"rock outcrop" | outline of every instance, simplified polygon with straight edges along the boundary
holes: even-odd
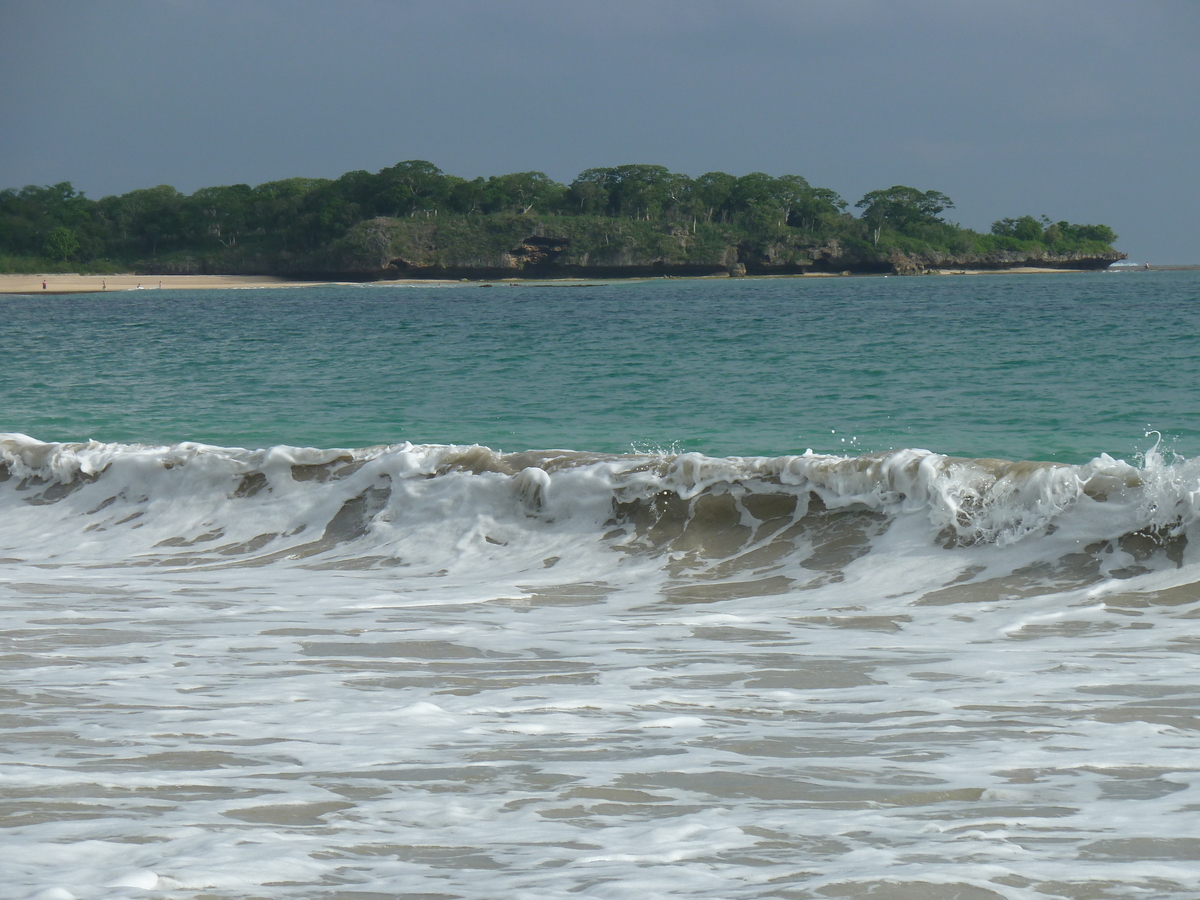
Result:
[[[1032,253],[1024,251],[994,251],[984,254],[946,254],[935,252],[920,254],[908,254],[894,253],[888,258],[894,275],[918,275],[940,270],[1002,270],[1028,267],[1038,268],[1096,270],[1106,268],[1113,263],[1127,258],[1127,254],[1114,250],[1089,254],[1075,253],[1055,253],[1047,249],[1043,252]]]
[[[717,275],[773,275],[831,273],[917,275],[946,269],[999,270],[1027,267],[1101,270],[1126,255],[1110,248],[1096,253],[1055,253],[1048,248],[952,254],[931,249],[921,253],[881,252],[860,241],[847,244],[837,239],[814,241],[801,232],[784,232],[756,242],[719,225],[661,228],[644,221],[594,218],[516,216],[504,219],[488,218],[449,220],[375,219],[354,227],[319,266],[299,274],[367,280],[403,277],[469,279],[586,277],[593,278]]]

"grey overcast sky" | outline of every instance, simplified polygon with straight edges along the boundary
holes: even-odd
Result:
[[[588,166],[654,162],[694,176],[710,170],[799,174],[854,201],[869,190],[898,183],[945,192],[957,203],[949,218],[984,231],[995,218],[1028,214],[1113,225],[1133,260],[1200,264],[1200,0],[598,0],[0,0],[0,188],[67,181],[94,197],[165,183],[187,192],[202,186],[372,170],[417,157],[463,177],[539,169],[564,182]]]

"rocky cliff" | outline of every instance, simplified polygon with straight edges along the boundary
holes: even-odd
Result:
[[[1109,248],[1092,252],[1053,252],[1050,248],[951,253],[929,247],[919,252],[875,249],[861,242],[849,245],[837,240],[815,241],[790,230],[751,240],[725,226],[702,223],[666,229],[648,222],[618,219],[514,216],[467,219],[376,219],[361,223],[331,248],[310,274],[372,279],[401,278],[611,278],[665,275],[748,275],[832,273],[915,275],[945,269],[1003,270],[1024,267],[1076,269],[1102,269],[1127,255]]]
[[[920,254],[892,254],[887,260],[894,274],[907,275],[925,274],[932,271],[961,269],[970,270],[1001,270],[1027,267],[1040,268],[1096,270],[1106,268],[1113,263],[1127,258],[1127,254],[1112,249],[1091,253],[1070,252],[1055,253],[1048,250],[1038,252],[998,250],[980,254],[948,254],[932,251]]]

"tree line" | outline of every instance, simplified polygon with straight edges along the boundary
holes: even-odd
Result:
[[[131,265],[187,253],[234,261],[249,252],[282,264],[313,257],[360,222],[378,218],[595,217],[641,221],[672,231],[719,227],[737,239],[760,241],[783,234],[815,244],[835,240],[878,252],[922,246],[976,251],[993,247],[1018,249],[1031,243],[1062,249],[1112,244],[1117,235],[1106,225],[1077,225],[1029,216],[998,220],[985,237],[946,221],[941,214],[955,206],[945,194],[898,185],[868,193],[852,206],[832,189],[813,186],[803,176],[710,172],[694,178],[654,165],[629,165],[586,169],[567,185],[538,171],[468,179],[447,174],[427,160],[407,160],[374,173],[353,170],[336,179],[292,178],[253,186],[242,184],[202,188],[188,195],[164,184],[92,201],[68,183],[0,190],[0,269],[36,263]]]

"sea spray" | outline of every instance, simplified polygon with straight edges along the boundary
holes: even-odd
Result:
[[[952,458],[918,449],[845,457],[808,454],[793,457],[713,459],[695,453],[607,455],[559,450],[505,454],[478,447],[398,445],[354,450],[281,447],[250,451],[189,443],[172,446],[43,443],[23,435],[0,435],[0,469],[4,502],[26,519],[38,515],[33,509],[72,499],[68,510],[57,516],[62,526],[91,532],[131,525],[126,531],[151,527],[142,540],[194,540],[197,528],[244,534],[248,527],[271,527],[275,539],[301,544],[355,509],[362,520],[352,536],[379,548],[404,521],[419,517],[424,524],[486,516],[514,527],[531,518],[545,526],[570,521],[573,528],[593,528],[599,538],[619,507],[669,496],[686,505],[691,516],[698,498],[729,495],[747,517],[746,499],[785,494],[797,499],[790,515],[800,520],[814,499],[825,509],[872,511],[927,523],[930,539],[960,544],[1005,544],[1069,527],[1079,539],[1109,540],[1139,531],[1183,538],[1195,527],[1200,490],[1200,462],[1181,459],[1169,464],[1151,450],[1142,469],[1104,455],[1082,466]]]

